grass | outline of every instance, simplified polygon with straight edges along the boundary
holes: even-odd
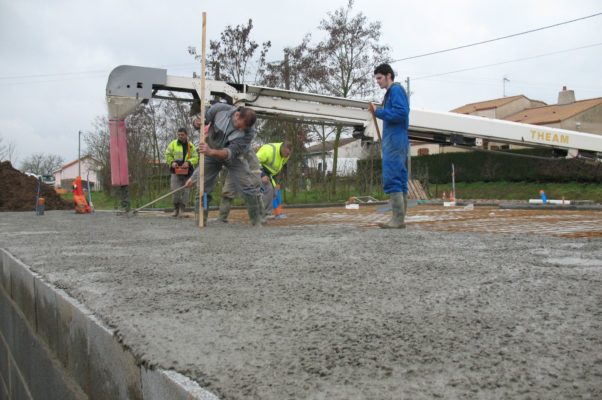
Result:
[[[591,200],[597,203],[602,203],[602,184],[570,182],[564,183],[543,183],[521,182],[474,182],[468,183],[460,182],[456,184],[456,198],[461,199],[487,199],[510,200],[525,200],[539,198],[539,190],[544,190],[549,199],[562,199],[562,197],[568,200]],[[444,190],[448,196],[451,189],[451,184],[431,184],[429,188],[431,196],[437,198],[441,198]]]
[[[591,200],[597,203],[602,203],[602,184],[588,184],[575,182],[561,183],[502,182],[474,182],[470,183],[458,182],[456,186],[456,198],[462,199],[527,200],[533,198],[539,198],[539,190],[543,189],[549,199],[583,200]],[[335,196],[330,196],[326,190],[321,188],[312,188],[308,190],[299,190],[294,198],[291,190],[284,190],[283,196],[286,204],[300,204],[333,203],[346,201],[350,196],[365,196],[365,193],[360,193],[351,186],[341,186]],[[119,197],[109,195],[103,192],[92,192],[92,200],[95,208],[99,210],[113,210],[119,208]],[[430,184],[429,190],[432,198],[441,198],[444,190],[448,196],[451,189],[451,184]],[[150,207],[157,208],[173,208],[171,197],[167,197]],[[132,208],[138,207],[149,202],[152,198],[147,196],[132,200]],[[371,196],[379,200],[383,200],[387,198],[381,190],[372,192]],[[219,187],[215,187],[213,205],[217,205],[219,200]],[[240,195],[234,200],[234,205],[243,205],[244,201]],[[68,201],[72,201],[73,194],[69,192],[61,196]]]

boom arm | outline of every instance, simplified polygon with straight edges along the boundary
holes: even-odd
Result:
[[[409,135],[413,139],[442,143],[473,145],[476,138],[483,138],[499,142],[528,146],[556,148],[566,150],[569,156],[602,157],[602,135],[518,123],[460,114],[411,109]],[[207,80],[205,97],[218,96],[233,104],[253,108],[260,117],[286,119],[307,123],[319,123],[361,127],[367,137],[375,138],[375,127],[368,109],[368,102],[328,96],[242,84],[229,84],[223,81]],[[199,101],[200,79],[167,75],[167,70],[133,66],[119,66],[110,73],[106,91],[110,121],[123,121],[139,104],[148,102],[152,98],[158,98],[190,102]],[[161,96],[160,91],[168,91],[189,94],[189,98]],[[114,180],[113,185],[123,184]]]

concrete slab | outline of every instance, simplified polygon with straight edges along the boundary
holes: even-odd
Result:
[[[385,398],[601,398],[602,358],[600,299],[602,295],[602,246],[594,234],[587,239],[556,237],[554,231],[568,236],[573,225],[599,232],[598,217],[587,214],[557,214],[561,219],[525,212],[480,210],[450,211],[444,215],[420,211],[430,222],[409,221],[408,229],[392,232],[372,228],[369,212],[361,218],[327,224],[337,213],[314,214],[304,225],[272,226],[256,230],[243,223],[218,224],[213,213],[205,231],[194,227],[192,220],[144,217],[128,218],[107,214],[82,216],[49,212],[36,222],[41,229],[59,232],[42,243],[24,235],[14,237],[29,216],[3,214],[4,231],[0,232],[0,244],[27,262],[35,262],[36,270],[52,283],[68,292],[118,333],[119,340],[144,364],[182,373],[221,398],[270,399],[295,398],[362,399]],[[478,220],[478,230],[491,229],[491,233],[469,231]],[[539,227],[546,227],[545,235],[536,234]],[[498,217],[506,212],[515,214],[510,218]]]

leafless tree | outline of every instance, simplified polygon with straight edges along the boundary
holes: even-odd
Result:
[[[264,42],[260,45],[250,38],[253,27],[252,19],[249,19],[246,25],[242,24],[234,26],[229,25],[221,32],[219,40],[210,40],[209,47],[210,51],[207,58],[208,75],[215,79],[237,83],[258,82],[264,74],[266,62],[266,55],[271,46],[271,41]],[[195,47],[189,47],[187,51],[197,59],[201,59]],[[259,48],[259,55],[255,59],[255,54]]]
[[[29,172],[33,173],[37,175],[51,175],[55,171],[59,169],[64,162],[64,158],[59,155],[54,154],[38,153],[34,153],[27,157],[21,164],[21,170],[24,172]]]
[[[16,146],[14,142],[10,141],[6,143],[3,143],[3,139],[4,138],[0,137],[0,161],[4,161],[7,160],[13,163],[16,161]]]
[[[386,45],[380,44],[381,36],[381,22],[370,22],[362,12],[352,16],[353,0],[349,0],[348,4],[327,15],[321,22],[319,28],[326,33],[326,37],[316,46],[316,51],[319,56],[320,64],[324,70],[325,79],[321,84],[327,93],[339,97],[364,99],[373,95],[376,88],[373,77],[373,71],[376,65],[388,61],[390,48]],[[336,193],[336,180],[338,153],[339,144],[343,128],[338,126],[335,133],[331,192]]]
[[[98,176],[101,184],[100,186],[106,191],[110,191],[111,185],[110,145],[110,140],[108,120],[106,116],[98,117],[95,118],[92,124],[92,130],[84,132],[84,142],[86,145],[88,152],[92,157],[100,162],[100,168]]]

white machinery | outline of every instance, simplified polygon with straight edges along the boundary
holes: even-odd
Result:
[[[439,112],[411,109],[409,135],[411,139],[453,145],[474,146],[477,138],[505,143],[536,147],[547,147],[555,149],[569,157],[584,157],[596,160],[602,159],[602,135],[525,124],[446,112]],[[205,98],[218,97],[232,104],[253,108],[259,117],[287,119],[307,123],[320,123],[355,127],[355,135],[365,140],[375,140],[375,128],[368,110],[368,102],[328,96],[242,84],[231,84],[221,81],[207,80]],[[128,186],[124,119],[140,104],[155,98],[191,102],[199,102],[200,79],[167,75],[167,70],[162,69],[132,66],[119,66],[110,73],[106,91],[111,133],[111,157],[113,186]],[[178,92],[190,96],[174,98],[162,95],[163,91]]]

